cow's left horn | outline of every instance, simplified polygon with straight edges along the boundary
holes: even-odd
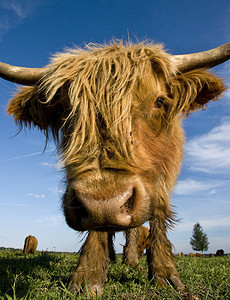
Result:
[[[230,59],[230,43],[227,43],[223,45],[213,49],[201,52],[191,54],[179,55],[175,55],[172,57],[172,61],[176,64],[177,68],[178,71],[182,73],[195,69],[200,68],[210,68],[218,65]]]
[[[45,74],[46,68],[29,68],[14,66],[4,63],[0,62],[0,77],[1,77],[6,80],[20,84],[27,85],[33,85],[37,83],[43,76]]]

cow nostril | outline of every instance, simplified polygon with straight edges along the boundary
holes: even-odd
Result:
[[[136,193],[134,188],[132,194],[124,204],[120,207],[121,211],[121,213],[125,213],[130,214],[132,212],[135,200],[135,195]]]

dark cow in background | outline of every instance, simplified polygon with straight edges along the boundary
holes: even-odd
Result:
[[[216,252],[215,256],[224,256],[224,250],[222,249],[218,249]]]
[[[203,254],[199,253],[196,253],[196,257],[203,257]]]
[[[35,237],[31,235],[30,235],[26,237],[24,245],[23,254],[34,254],[36,251],[38,242],[36,238],[37,237]]]
[[[63,209],[68,225],[77,231],[89,231],[88,236],[82,248],[77,268],[72,277],[71,291],[75,291],[86,282],[91,293],[102,294],[106,280],[109,258],[112,248],[112,234],[116,231],[129,230],[126,255],[134,265],[138,262],[137,239],[137,228],[146,222],[150,221],[149,245],[147,249],[148,275],[150,280],[154,280],[164,286],[169,281],[178,288],[183,288],[172,258],[172,245],[166,235],[168,229],[173,225],[174,219],[169,197],[179,174],[183,154],[184,134],[181,124],[183,117],[205,107],[212,100],[218,100],[225,90],[224,81],[206,70],[225,61],[230,58],[230,43],[201,53],[174,56],[166,53],[160,45],[140,43],[136,45],[131,44],[123,45],[121,42],[103,46],[88,45],[84,50],[77,49],[56,55],[46,68],[32,69],[12,66],[0,63],[0,76],[7,80],[31,86],[21,88],[9,104],[7,111],[20,126],[36,126],[44,132],[47,139],[53,136],[65,170],[66,182],[66,189],[63,199]]]

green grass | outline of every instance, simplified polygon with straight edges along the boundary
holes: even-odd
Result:
[[[143,270],[139,272],[126,266],[121,263],[121,257],[118,255],[118,263],[110,265],[108,277],[104,292],[103,299],[136,299],[140,300],[149,299],[194,299],[198,297],[197,299],[230,299],[230,256],[220,257],[212,257],[194,258],[186,257],[176,258],[175,262],[183,283],[187,288],[183,291],[178,291],[170,286],[167,288],[162,288],[149,283],[147,279],[147,265],[145,256],[141,259],[141,263]],[[20,250],[16,251],[12,251],[0,250],[0,299],[14,300],[19,299],[23,300],[40,299],[90,299],[90,296],[80,294],[73,295],[68,291],[69,281],[72,272],[75,270],[78,258],[78,254],[62,253],[55,253],[51,252],[43,253],[38,252],[34,255],[30,255],[24,256]]]

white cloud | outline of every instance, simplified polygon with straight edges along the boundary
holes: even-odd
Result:
[[[61,163],[54,163],[54,164],[46,162],[42,162],[41,164],[42,166],[46,166],[52,168],[56,168],[54,169],[61,170],[63,168]]]
[[[59,224],[64,222],[65,220],[63,215],[55,215],[57,216],[53,216],[37,219],[33,221],[36,223],[41,223],[53,225],[59,225]]]
[[[38,151],[40,152],[35,152],[23,155],[13,157],[4,159],[2,160],[0,160],[0,163],[3,163],[15,160],[27,158],[33,156],[40,155],[44,152],[42,151]],[[49,149],[51,150],[46,150],[46,154],[48,152],[53,152],[53,149]],[[47,163],[40,163],[43,165],[47,165],[49,164]],[[52,165],[50,164],[48,165],[50,166]],[[53,166],[55,166],[54,163]]]
[[[1,11],[0,16],[0,39],[12,28],[14,28],[18,26],[22,21],[28,17],[34,12],[36,8],[40,6],[43,1],[43,0],[4,0],[0,1],[0,7]]]
[[[14,13],[19,19],[23,19],[27,16],[29,9],[29,7],[23,7],[23,4],[18,2],[19,1],[3,1],[1,5],[1,6],[7,10],[8,10]]]
[[[0,163],[2,163],[9,162],[9,161],[21,159],[33,156],[40,154],[42,154],[41,150],[40,152],[36,152],[32,153],[19,156],[8,158],[0,161]]]
[[[45,194],[39,194],[31,193],[27,193],[27,196],[33,197],[39,199],[44,199],[46,197]]]
[[[207,181],[199,181],[190,178],[183,180],[179,180],[175,186],[174,195],[191,195],[196,194],[202,192],[208,192],[210,196],[211,195],[217,193],[216,189],[220,187],[225,187],[223,186],[229,185],[229,181],[224,180],[218,181],[219,180],[211,181],[213,180]]]
[[[185,166],[189,166],[190,170],[197,170],[209,173],[229,173],[230,167],[230,120],[228,117],[222,124],[214,128],[208,133],[201,136],[196,137],[187,142],[186,147]]]
[[[62,195],[64,194],[66,189],[64,184],[62,187],[60,184],[58,186],[49,188],[49,190],[52,194],[59,195],[61,198],[61,194]]]
[[[220,227],[230,227],[230,216],[226,216],[218,215],[220,216],[216,216],[209,219],[201,219],[197,220],[205,231],[209,229],[212,229]],[[183,221],[177,223],[175,229],[177,232],[181,232],[192,231],[194,224],[195,221],[194,220],[190,222],[183,223]]]
[[[214,188],[214,190],[211,190],[209,193],[209,195],[213,195],[218,193],[217,192]]]
[[[10,0],[12,1],[6,0],[2,0],[0,4],[0,8],[1,7],[7,11],[8,11],[9,15],[9,17],[11,13],[14,17],[13,21],[16,21],[17,19],[22,20],[29,16],[34,10],[34,9],[40,5],[41,1],[37,0]]]

